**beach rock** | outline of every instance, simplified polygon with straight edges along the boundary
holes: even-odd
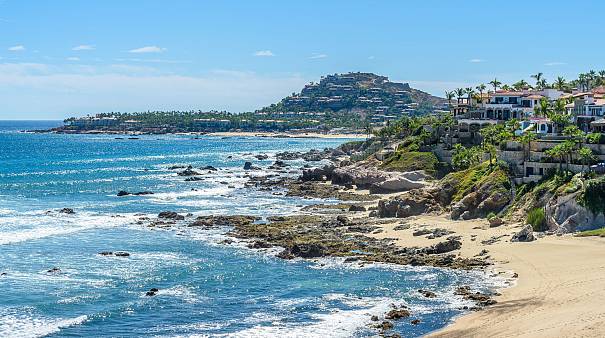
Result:
[[[499,217],[493,217],[488,220],[491,228],[496,227],[498,227],[504,224],[504,221]]]
[[[292,247],[291,252],[294,256],[298,257],[307,258],[313,258],[320,257],[324,256],[324,248],[320,245],[312,243],[308,244],[296,244]]]
[[[421,320],[419,319],[415,319],[410,322],[412,325],[417,325],[421,323]]]
[[[58,211],[59,213],[68,214],[75,214],[75,211],[73,209],[69,208],[64,208]]]
[[[428,290],[426,290],[421,289],[417,291],[420,293],[425,297],[428,298],[435,298],[436,296],[437,295],[433,292]]]
[[[193,170],[192,166],[188,166],[185,170],[178,173],[176,174],[179,176],[195,176],[200,175],[202,174],[198,172],[194,170]]]
[[[402,318],[406,318],[410,316],[410,312],[406,309],[400,308],[402,309],[393,309],[388,312],[385,317],[385,319],[393,320],[397,320]]]
[[[349,184],[355,185],[359,188],[365,188],[370,189],[371,193],[388,193],[405,191],[420,188],[426,186],[425,179],[430,177],[421,171],[407,172],[389,172],[378,169],[378,164],[372,161],[362,161],[347,166],[339,167],[333,170],[331,179],[334,184],[345,185]]]
[[[190,227],[204,227],[208,228],[212,227],[229,226],[236,226],[238,227],[250,225],[258,219],[257,217],[249,216],[234,215],[232,216],[200,216],[196,218],[194,222],[187,225]]]
[[[158,218],[164,219],[179,220],[183,220],[186,218],[183,216],[178,214],[178,213],[170,211],[163,211],[158,214]]]
[[[259,155],[255,155],[254,157],[259,160],[266,160],[270,157],[268,155],[264,154],[257,154]]]
[[[378,321],[379,319],[379,317],[375,315],[372,315],[370,319],[372,321]]]
[[[393,323],[392,323],[388,321],[384,321],[377,327],[384,331],[390,330],[394,327]]]
[[[442,208],[438,199],[435,195],[435,191],[427,189],[418,189],[414,190],[408,191],[400,195],[389,199],[380,200],[378,204],[378,208],[377,212],[379,217],[393,217],[402,218],[437,212],[441,212]]]
[[[252,162],[246,161],[243,168],[245,170],[258,170],[261,169],[255,166],[253,166]]]
[[[586,208],[578,203],[577,197],[583,190],[577,192],[560,196],[553,196],[548,202],[545,207],[545,214],[549,230],[559,233],[569,233],[579,231],[591,230],[605,227],[605,213],[595,213]]]
[[[264,241],[256,241],[248,245],[248,248],[255,249],[259,249],[270,248],[273,246],[269,243]]]
[[[530,242],[535,240],[535,239],[532,226],[528,224],[528,225],[524,226],[521,230],[513,235],[511,239],[511,242]]]
[[[304,169],[302,175],[300,178],[303,182],[310,181],[323,181],[330,180],[335,169],[335,165],[327,165],[321,168],[316,168],[305,170]]]
[[[366,211],[366,208],[364,206],[356,205],[351,205],[348,210],[351,212],[362,212]]]
[[[214,171],[215,171],[219,170],[214,167],[210,165],[207,166],[199,168],[202,170]]]
[[[460,249],[462,245],[462,242],[458,240],[451,239],[443,242],[440,242],[429,247],[423,249],[422,252],[428,254],[441,254],[449,252]]]

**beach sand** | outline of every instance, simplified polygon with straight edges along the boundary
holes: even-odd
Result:
[[[520,225],[514,226],[506,225],[490,229],[486,220],[453,221],[444,216],[420,216],[401,220],[384,226],[384,232],[373,235],[379,238],[396,238],[399,245],[406,246],[424,246],[441,241],[445,238],[427,239],[423,236],[413,236],[411,232],[423,227],[430,229],[437,227],[452,230],[462,237],[463,245],[459,254],[468,257],[476,255],[484,249],[494,262],[494,272],[517,282],[511,287],[500,290],[501,295],[496,297],[498,304],[460,317],[452,324],[428,337],[605,337],[605,249],[605,238],[578,238],[571,235],[557,236],[546,236],[529,243],[510,243],[510,235],[520,229]],[[402,223],[411,225],[409,230],[393,230],[394,226]],[[494,237],[504,236],[493,244],[487,245],[480,242]],[[513,273],[517,273],[519,278],[514,278]]]

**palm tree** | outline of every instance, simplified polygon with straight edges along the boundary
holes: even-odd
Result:
[[[538,73],[534,75],[531,75],[531,78],[534,78],[536,81],[536,87],[539,88],[540,81],[541,81],[543,77],[543,73],[541,72]]]
[[[502,85],[501,89],[506,91],[510,91],[512,88],[507,84],[503,84],[505,85]]]
[[[476,85],[477,92],[478,90],[480,94],[480,98],[482,104],[483,102],[483,92],[485,91],[486,87],[486,85],[485,84],[481,84],[477,86]]]
[[[457,88],[456,90],[455,88],[455,92],[458,100],[459,102],[460,100],[465,94],[465,89],[461,88]]]
[[[502,83],[495,78],[493,78],[495,79],[491,81],[488,83],[494,87],[494,92],[496,92],[498,87],[502,84]]]
[[[449,106],[451,107],[452,106],[451,102],[455,95],[456,94],[452,91],[445,91],[445,96],[448,101]]]
[[[553,87],[561,91],[563,91],[567,88],[567,84],[564,78],[560,76],[559,75],[553,85]]]
[[[468,96],[468,103],[470,107],[472,104],[472,100],[471,100],[474,93],[474,92],[473,88],[469,87],[465,88],[465,90]]]
[[[515,90],[520,91],[527,87],[528,87],[528,83],[523,79],[517,82],[512,85]]]
[[[535,140],[537,137],[536,133],[532,131],[528,131],[523,133],[520,138],[520,141],[523,146],[524,154],[524,161],[526,161],[529,157],[529,156],[531,149],[531,142]],[[525,151],[526,147],[527,145],[527,151]]]
[[[579,149],[577,153],[582,165],[582,173],[584,170],[584,165],[588,165],[596,159],[596,157],[593,153],[591,149],[587,147],[583,147]]]

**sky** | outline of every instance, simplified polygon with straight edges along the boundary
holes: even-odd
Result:
[[[605,8],[605,1],[443,1],[431,0],[387,1],[326,0],[286,1],[174,0],[170,1],[112,0],[83,1],[79,0],[0,0],[0,119],[62,119],[66,117],[114,111],[127,112],[153,110],[227,110],[233,112],[252,111],[300,90],[305,83],[319,80],[322,75],[354,71],[373,72],[440,96],[447,90],[485,83],[496,77],[506,84],[523,79],[532,82],[530,75],[542,71],[548,81],[560,75],[572,80],[580,72],[605,69],[605,45],[602,41],[605,31],[602,18]]]

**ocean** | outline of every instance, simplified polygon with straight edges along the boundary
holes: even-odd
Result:
[[[119,139],[114,135],[66,135],[19,133],[25,129],[43,129],[58,125],[59,121],[0,121],[0,313],[0,337],[197,337],[216,336],[239,337],[363,337],[376,335],[377,331],[368,327],[372,315],[382,316],[392,304],[404,304],[410,307],[413,317],[395,322],[394,331],[408,337],[418,337],[447,325],[468,303],[452,293],[458,285],[471,285],[479,289],[492,288],[494,282],[480,273],[433,268],[378,265],[349,265],[338,259],[325,259],[315,262],[301,260],[285,261],[274,257],[273,252],[248,249],[244,243],[223,245],[226,229],[205,230],[176,227],[166,229],[152,228],[135,223],[136,215],[156,216],[161,210],[199,215],[242,214],[265,217],[295,213],[306,205],[327,201],[289,197],[246,187],[243,166],[246,160],[262,167],[270,165],[279,151],[303,151],[337,146],[347,139],[220,137],[177,135],[150,135]],[[203,181],[187,182],[168,167],[176,165],[213,166],[219,170]],[[154,195],[117,197],[119,190],[133,191],[153,191]],[[130,257],[101,256],[101,251],[127,251]],[[421,288],[436,291],[438,298],[425,298],[416,291]],[[158,294],[152,298],[145,295],[150,288],[159,288]],[[258,154],[268,154],[270,159],[260,161],[253,157]],[[61,208],[73,208],[74,214],[58,213]],[[301,167],[304,162],[290,161],[293,167]],[[410,319],[420,319],[420,325],[411,325]],[[59,273],[48,273],[51,268],[61,269]]]

